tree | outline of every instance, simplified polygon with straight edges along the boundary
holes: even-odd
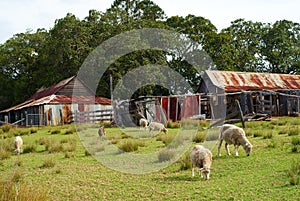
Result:
[[[265,58],[265,67],[267,71],[275,73],[292,73],[290,74],[300,73],[299,66],[300,68],[300,24],[285,20],[275,22],[269,29],[263,37],[264,46],[262,48],[262,52]]]
[[[237,19],[231,23],[231,26],[221,31],[221,33],[228,34],[230,37],[231,41],[229,42],[232,49],[230,50],[227,49],[223,54],[231,53],[228,57],[223,59],[232,60],[231,65],[232,65],[231,69],[238,71],[258,71],[263,68],[265,64],[263,58],[261,51],[263,44],[262,36],[264,35],[269,25],[258,22],[246,21],[243,19]]]

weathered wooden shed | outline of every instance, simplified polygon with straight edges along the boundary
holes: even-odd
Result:
[[[211,97],[219,96],[220,101],[226,102],[226,115],[228,116],[236,111],[236,99],[239,103],[242,111],[244,115],[250,114],[261,113],[267,114],[271,116],[275,116],[298,115],[300,111],[300,75],[279,74],[267,73],[243,72],[222,71],[210,70],[204,71],[197,93],[204,93]]]
[[[23,126],[61,125],[70,123],[75,121],[78,122],[88,122],[92,121],[95,122],[105,120],[112,120],[112,108],[110,99],[99,97],[95,97],[86,85],[75,76],[73,76],[49,87],[40,89],[26,101],[13,107],[0,111],[0,121]]]

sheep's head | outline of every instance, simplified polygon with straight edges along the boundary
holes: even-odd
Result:
[[[207,180],[209,180],[210,174],[210,168],[202,168],[198,170],[200,171],[204,174],[204,178]]]
[[[169,131],[165,128],[163,128],[162,130],[166,135],[168,132]]]
[[[252,145],[248,142],[247,142],[244,147],[245,151],[247,156],[250,156],[252,149]]]

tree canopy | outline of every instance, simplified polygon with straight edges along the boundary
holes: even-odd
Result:
[[[24,33],[17,33],[3,44],[0,44],[0,73],[1,89],[0,110],[21,102],[25,100],[41,87],[47,87],[65,78],[75,75],[88,55],[99,45],[108,39],[126,31],[144,28],[161,28],[175,31],[181,34],[183,38],[188,38],[196,42],[192,45],[187,43],[190,51],[205,50],[214,62],[214,68],[221,70],[247,71],[296,74],[300,73],[300,23],[284,20],[277,21],[274,24],[248,21],[244,19],[237,19],[228,27],[220,31],[206,18],[193,15],[168,17],[159,6],[150,0],[115,0],[111,6],[104,12],[90,10],[88,16],[81,20],[71,13],[67,13],[65,17],[56,20],[52,28],[48,30],[42,28],[35,31],[28,31]],[[168,66],[181,74],[195,90],[200,82],[200,76],[192,65],[188,63],[180,52],[185,51],[177,46],[178,54],[156,50],[142,50],[128,54],[116,60],[108,69],[99,83],[96,95],[110,97],[109,82],[110,76],[112,76],[114,86],[129,71],[138,67],[153,64]],[[171,92],[160,86],[148,85],[139,89],[133,96],[148,95],[166,95]]]

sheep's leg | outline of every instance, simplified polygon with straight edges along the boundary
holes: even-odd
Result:
[[[218,156],[222,155],[220,154],[220,150],[222,143],[223,140],[219,140],[218,151]]]
[[[194,177],[194,165],[192,165],[192,177]]]
[[[239,156],[238,151],[238,147],[240,146],[236,145],[235,146],[235,156]]]
[[[199,169],[199,174],[200,178],[203,178],[202,172],[203,171]]]
[[[228,143],[225,143],[225,147],[227,154],[227,155],[231,155],[230,152],[228,145]]]

